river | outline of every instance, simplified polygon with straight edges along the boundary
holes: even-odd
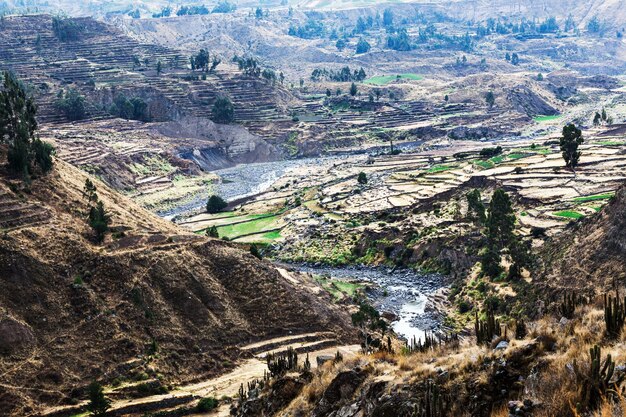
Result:
[[[340,280],[355,280],[367,284],[373,284],[367,291],[368,300],[380,311],[393,313],[397,319],[391,323],[395,333],[409,341],[414,338],[423,340],[424,336],[427,332],[437,332],[440,328],[440,321],[436,314],[426,310],[428,296],[443,286],[444,278],[436,274],[427,274],[408,269],[393,270],[383,267],[350,266],[344,267],[333,267],[302,265],[292,265],[299,271],[312,274],[327,276]]]

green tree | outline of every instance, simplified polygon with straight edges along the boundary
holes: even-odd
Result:
[[[44,174],[52,170],[52,157],[54,150],[52,146],[39,140],[36,135],[37,128],[36,113],[36,107],[32,98],[27,95],[26,90],[19,80],[8,72],[4,72],[4,78],[3,87],[0,91],[0,143],[8,143],[8,158],[9,168],[12,173],[19,175],[25,180],[29,182],[35,166],[39,167]]]
[[[227,97],[218,97],[215,102],[213,106],[212,113],[212,120],[217,123],[228,124],[234,121],[234,107],[232,101]]]
[[[516,219],[509,196],[501,189],[497,189],[493,195],[489,205],[489,213],[486,220],[487,237],[489,241],[493,243],[496,250],[500,250],[505,247],[507,247],[514,237],[513,233],[515,225]]]
[[[219,238],[219,233],[216,226],[214,225],[206,229],[206,234],[208,237]]]
[[[104,239],[105,235],[108,231],[110,222],[111,221],[110,216],[107,212],[102,201],[97,201],[96,205],[91,207],[89,213],[88,219],[88,223],[95,233],[96,242],[101,243]]]
[[[491,110],[495,103],[495,96],[493,92],[489,91],[485,96],[485,101]]]
[[[86,116],[86,108],[85,97],[80,94],[76,89],[70,88],[57,101],[57,106],[65,115],[68,120],[71,121],[83,120]]]
[[[356,85],[354,82],[351,84],[350,91],[350,95],[354,97],[355,96],[357,95],[358,90]]]
[[[517,53],[513,53],[511,57],[511,63],[514,65],[518,65],[519,63],[519,55]]]
[[[393,12],[388,8],[384,10],[383,15],[383,25],[389,27],[393,26],[394,17]]]
[[[360,184],[367,184],[368,181],[367,176],[364,172],[361,172],[358,174],[357,181]]]
[[[369,52],[371,48],[371,46],[367,41],[362,38],[360,38],[357,44],[356,49],[356,54],[363,54]]]
[[[91,416],[98,417],[106,415],[107,411],[110,407],[111,402],[104,394],[102,386],[96,382],[94,382],[89,385],[88,390],[89,403],[87,404],[86,408],[90,413]]]
[[[483,204],[480,192],[478,189],[474,189],[473,191],[469,192],[466,196],[468,204],[468,217],[476,223],[481,225],[485,223],[486,219],[486,213],[484,204]]]
[[[571,168],[575,174],[575,169],[578,164],[580,157],[582,153],[578,149],[579,147],[584,141],[581,130],[577,128],[574,124],[569,124],[563,127],[562,136],[560,139],[560,148],[563,158],[566,163],[566,167]]]
[[[500,251],[496,249],[493,243],[489,241],[485,248],[480,253],[481,269],[482,274],[493,279],[499,276],[502,272]]]
[[[224,199],[217,195],[211,195],[208,200],[207,203],[206,208],[207,212],[213,214],[218,213],[224,210],[228,205],[228,204]]]
[[[159,61],[158,59],[156,68],[157,74],[159,74],[160,75],[162,71],[162,63],[160,59]]]
[[[364,339],[364,343],[362,344],[364,352],[368,353],[370,349],[369,346],[371,337],[368,330],[380,330],[384,331],[386,328],[386,324],[383,319],[380,318],[380,313],[375,308],[370,305],[365,303],[360,303],[359,310],[351,315],[352,324],[359,328]]]
[[[255,257],[260,260],[263,258],[263,257],[257,245],[253,243],[250,247],[250,253]]]

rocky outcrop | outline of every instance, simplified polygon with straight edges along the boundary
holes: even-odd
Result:
[[[7,315],[3,317],[0,316],[0,355],[7,355],[21,351],[31,346],[35,343],[35,337],[31,328],[29,325],[10,316]]]

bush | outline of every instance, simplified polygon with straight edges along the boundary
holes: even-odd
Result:
[[[198,403],[195,409],[199,412],[208,412],[214,410],[218,405],[218,400],[213,397],[206,397],[201,399]]]
[[[77,90],[70,88],[65,94],[61,93],[56,104],[59,109],[63,112],[69,121],[75,121],[84,119],[86,116],[86,111],[85,98]]]
[[[212,111],[212,119],[215,123],[226,124],[230,123],[234,121],[234,107],[231,101],[228,97],[219,97],[215,102]]]
[[[213,196],[210,196],[207,202],[206,208],[207,212],[213,214],[218,213],[224,210],[228,205],[228,203],[223,199],[219,196],[215,195],[211,195]]]
[[[357,180],[359,184],[367,184],[368,180],[366,175],[364,172],[360,172],[358,175]]]

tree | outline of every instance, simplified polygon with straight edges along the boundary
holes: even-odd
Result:
[[[502,272],[502,268],[500,264],[501,260],[500,252],[493,246],[492,242],[488,242],[487,246],[481,251],[480,255],[481,267],[481,271],[483,275],[491,278],[495,278],[499,276]]]
[[[389,27],[393,26],[393,24],[394,16],[392,10],[388,8],[384,10],[383,15],[383,25]]]
[[[485,96],[485,101],[488,106],[490,109],[494,106],[495,102],[495,96],[493,92],[489,91]]]
[[[486,213],[484,204],[483,204],[480,192],[478,189],[474,189],[473,191],[469,192],[466,196],[468,204],[468,217],[476,223],[481,225],[485,223],[486,219]]]
[[[513,232],[515,225],[516,219],[509,196],[501,189],[497,189],[493,195],[489,205],[489,213],[486,220],[487,237],[489,241],[493,243],[495,249],[500,250],[509,245],[513,238]]]
[[[369,52],[371,48],[371,46],[367,41],[362,38],[360,38],[357,44],[356,49],[356,54],[361,54]]]
[[[234,107],[231,101],[228,97],[218,97],[215,102],[213,106],[212,113],[212,120],[217,123],[228,124],[234,121]]]
[[[86,178],[85,184],[83,190],[83,196],[87,199],[88,205],[88,207],[90,207],[98,201],[98,197],[96,193],[97,189],[94,183],[88,178],[87,180]]]
[[[213,214],[218,213],[224,210],[228,205],[228,204],[224,199],[217,195],[211,195],[207,202],[206,209],[208,213]]]
[[[375,330],[379,329],[383,331],[386,329],[386,324],[383,319],[381,319],[378,311],[370,305],[365,303],[361,303],[357,312],[352,314],[351,317],[352,323],[359,328],[364,339],[364,343],[362,345],[365,353],[369,352],[370,337],[368,329]]]
[[[156,68],[157,74],[159,74],[160,75],[162,71],[162,63],[160,59],[159,61],[158,59]]]
[[[24,87],[16,77],[5,71],[3,87],[0,93],[0,143],[8,143],[8,158],[9,168],[12,173],[19,175],[25,180],[29,181],[35,167],[39,167],[44,174],[52,170],[52,156],[55,150],[52,146],[39,140],[36,135],[37,128],[36,113],[36,107],[32,98],[28,96]]]
[[[356,85],[354,82],[351,84],[350,91],[350,95],[354,97],[355,96],[357,95],[358,90]]]
[[[88,390],[89,402],[86,407],[89,412],[91,416],[97,417],[106,415],[107,411],[110,407],[111,402],[104,394],[102,386],[96,382],[94,382],[89,385]]]
[[[544,77],[542,73],[539,73],[537,76],[537,81],[541,81],[540,82],[544,80]]]
[[[339,51],[343,50],[346,46],[346,43],[344,39],[340,38],[341,39],[338,39],[335,45],[336,47]],[[358,51],[358,47],[357,45],[357,49]]]
[[[83,120],[86,116],[86,109],[85,98],[77,90],[70,88],[63,94],[61,96],[56,103],[58,108],[63,112],[68,120],[72,121]]]
[[[580,157],[582,153],[578,149],[579,147],[584,141],[581,130],[577,128],[574,124],[569,124],[563,127],[562,136],[560,139],[560,148],[563,158],[566,163],[566,167],[571,168],[575,175],[575,168],[578,164]]]
[[[364,172],[360,172],[358,175],[357,180],[358,183],[363,185],[368,183],[368,180],[366,175]]]
[[[104,239],[106,233],[109,229],[110,220],[110,216],[107,212],[102,201],[97,201],[96,205],[91,207],[89,213],[88,219],[88,223],[95,233],[96,242],[101,243]]]
[[[511,57],[511,63],[514,65],[518,65],[519,63],[519,57],[517,53],[513,53]]]
[[[261,8],[259,7],[257,7],[255,13],[255,15],[257,19],[261,19],[263,16],[263,12]]]
[[[208,237],[219,238],[219,233],[216,226],[214,225],[206,229],[206,234]]]
[[[255,257],[260,260],[262,260],[262,254],[261,254],[257,245],[253,243],[250,247],[250,253]]]
[[[601,123],[601,117],[600,113],[596,112],[593,121],[593,125],[595,126],[599,126]]]

